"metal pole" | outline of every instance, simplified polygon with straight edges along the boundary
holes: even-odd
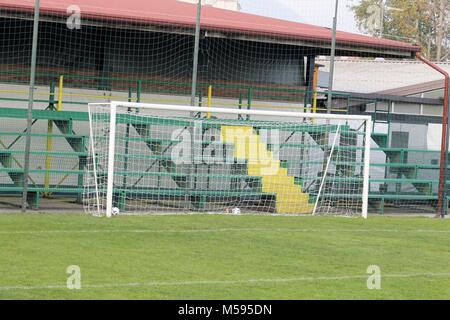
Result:
[[[380,38],[383,38],[384,32],[384,17],[385,11],[384,0],[380,0]]]
[[[446,206],[447,204],[447,182],[448,156],[448,136],[449,132],[448,128],[449,120],[450,94],[450,76],[448,72],[442,68],[431,62],[426,59],[418,52],[416,56],[418,59],[440,73],[445,77],[443,114],[442,117],[442,134],[440,164],[439,180],[438,197],[437,212],[437,216],[443,216],[447,210]]]
[[[26,140],[24,166],[23,190],[22,205],[22,211],[26,212],[27,207],[28,189],[28,178],[30,166],[31,135],[32,124],[33,118],[32,113],[33,109],[34,97],[35,77],[36,69],[37,52],[38,40],[39,20],[40,14],[40,0],[35,0],[35,5],[34,20],[33,29],[32,52],[31,63],[30,78],[29,95],[29,99],[27,119],[27,129]]]
[[[332,40],[331,55],[330,64],[329,85],[328,94],[327,113],[331,113],[332,107],[332,95],[334,76],[334,70],[336,46],[337,26],[338,8],[339,4],[339,0],[335,0],[335,14],[333,20],[333,33]]]
[[[192,81],[191,102],[191,106],[195,106],[196,94],[197,88],[198,66],[199,47],[200,41],[201,18],[201,14],[202,6],[201,0],[198,0],[197,7],[196,27],[195,32],[195,44],[194,49],[193,66]]]
[[[449,202],[447,198],[449,194],[448,183],[449,174],[448,169],[449,161],[450,129],[450,118],[448,114],[448,110],[450,109],[450,101],[447,101],[448,106],[447,111],[447,131],[446,138],[445,159],[444,184],[443,193],[444,191],[443,198],[443,202],[444,206],[441,215],[444,218],[448,213],[448,206]],[[446,88],[447,92],[447,97],[450,97],[450,87]]]

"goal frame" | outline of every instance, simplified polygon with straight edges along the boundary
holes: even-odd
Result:
[[[118,107],[129,108],[134,108],[167,111],[181,111],[195,113],[206,113],[210,111],[217,113],[227,114],[265,116],[271,116],[291,118],[306,118],[328,120],[357,120],[365,122],[364,153],[363,179],[362,202],[362,217],[367,220],[368,216],[369,173],[370,169],[371,142],[372,120],[371,116],[357,115],[346,115],[280,111],[254,110],[249,110],[225,108],[220,108],[208,109],[204,107],[142,103],[112,101],[108,103],[88,103],[89,122],[91,136],[90,139],[92,143],[92,120],[91,107],[109,105],[110,109],[109,137],[108,154],[115,155],[116,133],[116,125],[117,111]],[[106,217],[112,217],[114,185],[114,175],[115,157],[108,156],[107,175],[108,173],[107,182]],[[95,151],[92,156],[95,164]],[[324,182],[324,178],[321,183],[321,187]]]

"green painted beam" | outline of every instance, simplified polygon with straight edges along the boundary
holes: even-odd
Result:
[[[88,112],[63,111],[58,112],[47,110],[33,110],[33,119],[39,120],[43,119],[44,120],[62,120],[85,121],[89,121]],[[27,110],[18,108],[0,108],[0,118],[14,118],[27,119]]]

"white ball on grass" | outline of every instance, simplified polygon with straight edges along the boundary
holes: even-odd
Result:
[[[234,208],[232,211],[233,214],[237,215],[241,213],[241,212],[240,208]]]
[[[112,216],[114,216],[119,215],[120,211],[119,208],[115,207],[113,207],[112,210]]]

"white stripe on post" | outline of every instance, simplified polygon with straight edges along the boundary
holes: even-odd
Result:
[[[113,101],[110,105],[110,126],[109,139],[108,162],[108,167],[107,190],[107,197],[106,216],[109,218],[112,214],[113,191],[114,183],[114,175],[115,155],[115,151],[116,121],[117,105]]]
[[[362,214],[363,218],[368,219],[368,197],[370,185],[369,181],[370,167],[371,142],[372,123],[371,119],[366,121],[365,144],[364,160],[363,187],[363,193]]]
[[[88,105],[88,115],[89,119],[90,135],[90,143],[92,155],[93,166],[94,182],[96,198],[97,212],[98,215],[101,215],[100,200],[98,185],[97,165],[96,162],[95,146],[92,122],[92,114],[91,105]]]

